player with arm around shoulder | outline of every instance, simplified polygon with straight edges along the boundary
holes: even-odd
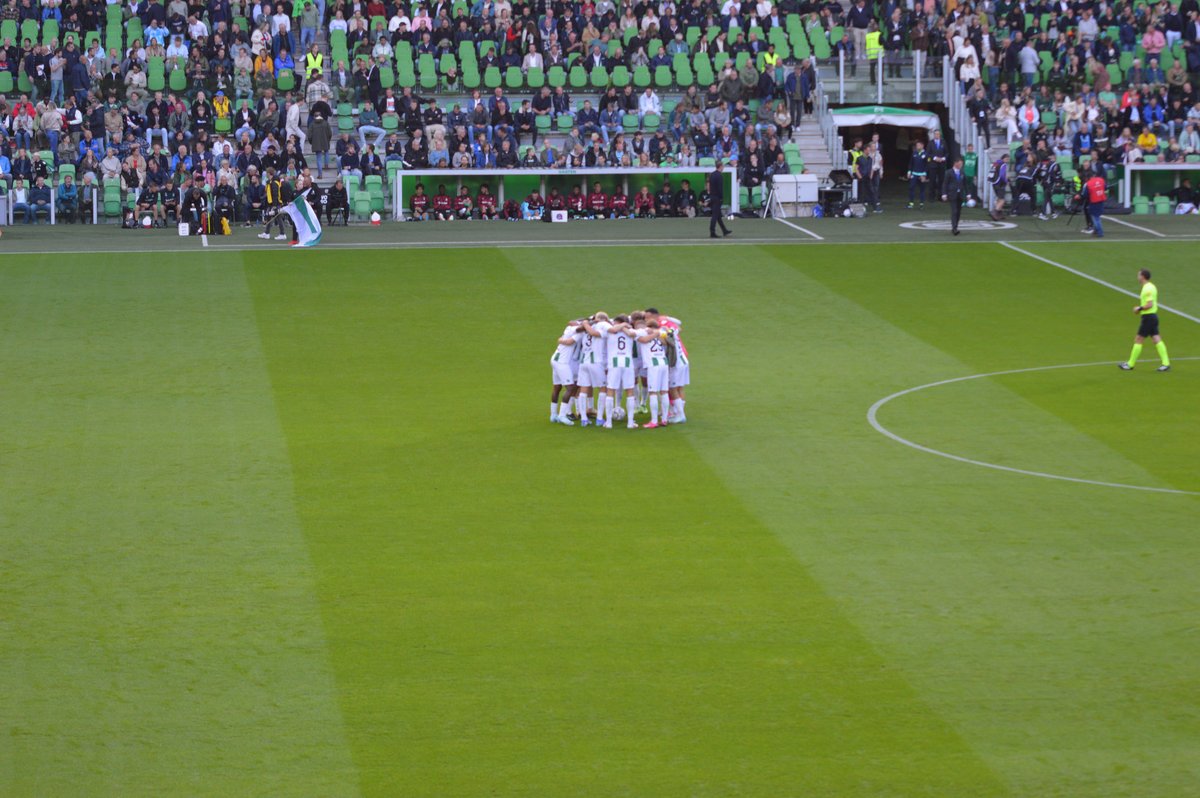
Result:
[[[639,345],[639,353],[646,370],[651,420],[643,428],[650,429],[669,424],[668,420],[670,404],[668,395],[670,370],[666,359],[666,331],[660,327],[657,318],[651,317],[647,321],[643,334],[636,339]]]
[[[635,333],[627,316],[621,315],[615,318],[607,333],[607,387],[605,400],[606,412],[604,427],[611,428],[616,406],[623,397],[626,405],[627,423],[628,429],[634,429],[638,426],[635,420],[635,401],[633,397],[635,370],[633,355]]]
[[[1138,280],[1141,286],[1140,301],[1133,309],[1133,313],[1140,316],[1140,322],[1129,360],[1118,364],[1119,368],[1126,371],[1132,371],[1143,349],[1143,341],[1147,338],[1151,338],[1160,357],[1161,364],[1156,370],[1161,373],[1170,371],[1170,361],[1165,343],[1159,333],[1157,294],[1156,286],[1151,282],[1151,272],[1147,268],[1138,271]]]
[[[550,422],[568,425],[574,425],[567,413],[573,402],[576,389],[578,366],[578,352],[584,334],[580,322],[576,320],[569,323],[559,338],[554,352],[551,357],[552,377],[552,391],[550,417]]]
[[[669,394],[671,405],[670,423],[685,423],[687,420],[685,412],[685,390],[690,381],[690,364],[686,347],[680,336],[682,323],[679,319],[660,313],[654,307],[646,310],[648,316],[657,317],[660,328],[667,332],[666,344],[668,364],[670,369],[669,380]]]
[[[601,425],[605,417],[605,402],[600,399],[607,386],[606,367],[606,335],[611,324],[606,313],[598,312],[590,318],[581,320],[580,325],[584,334],[580,346],[580,362],[577,378],[577,393],[578,412],[582,427],[589,426],[588,410],[593,392],[597,396],[596,406],[596,424]]]

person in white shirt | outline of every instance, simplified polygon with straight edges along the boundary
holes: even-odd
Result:
[[[602,424],[605,417],[605,402],[600,400],[600,396],[607,384],[606,373],[606,335],[611,325],[605,312],[598,312],[589,319],[582,320],[580,324],[585,334],[580,347],[580,365],[577,377],[578,394],[577,398],[578,412],[583,428],[589,425],[588,413],[592,394],[596,391],[596,424]]]
[[[628,429],[638,428],[635,419],[636,408],[633,393],[635,370],[633,359],[634,335],[628,316],[620,315],[615,318],[606,335],[607,341],[607,388],[605,398],[606,417],[603,426],[611,429],[614,415],[622,397],[625,401],[627,424]]]
[[[643,428],[650,429],[660,427],[660,414],[663,426],[667,424],[670,410],[669,389],[669,368],[666,355],[666,331],[660,328],[657,318],[651,317],[647,322],[643,334],[637,338],[640,358],[646,369],[648,397],[651,420]]]
[[[671,400],[671,415],[669,419],[671,423],[686,423],[685,402],[685,390],[690,381],[690,366],[687,349],[680,336],[682,323],[679,319],[661,314],[654,308],[647,308],[647,318],[657,318],[660,327],[667,332],[666,344],[668,364],[670,368],[668,393]]]
[[[290,136],[296,136],[299,144],[297,149],[302,151],[307,141],[307,135],[301,126],[300,122],[301,118],[301,102],[297,101],[293,102],[289,102],[286,113],[285,135]]]
[[[552,391],[550,417],[550,422],[568,425],[574,425],[569,416],[569,411],[574,402],[579,364],[579,353],[585,333],[578,319],[568,324],[559,338],[554,352],[551,357],[552,377]]]
[[[639,124],[643,120],[646,114],[651,113],[661,116],[661,103],[659,98],[652,88],[647,86],[644,93],[639,98]]]
[[[406,30],[411,29],[412,21],[402,10],[398,10],[390,19],[388,25],[388,32],[394,34],[400,30],[400,26],[404,25]]]

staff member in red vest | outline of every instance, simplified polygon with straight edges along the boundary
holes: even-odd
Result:
[[[1099,166],[1084,185],[1084,192],[1087,203],[1087,213],[1092,222],[1093,234],[1097,237],[1103,237],[1103,231],[1101,223],[1101,217],[1107,197],[1106,190],[1106,183]]]

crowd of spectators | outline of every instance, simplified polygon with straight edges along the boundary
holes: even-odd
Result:
[[[59,189],[72,176],[59,201],[70,217],[98,191],[117,184],[132,206],[141,192],[200,185],[210,192],[225,184],[241,197],[268,170],[301,185],[324,179],[327,171],[359,179],[400,168],[641,167],[696,165],[709,157],[735,161],[749,184],[799,165],[783,148],[815,85],[808,62],[789,70],[770,38],[786,51],[785,18],[807,11],[827,20],[841,8],[788,1],[739,4],[736,0],[646,3],[619,7],[609,0],[513,6],[508,0],[423,4],[297,0],[291,3],[167,2],[100,3],[83,0],[8,0],[0,11],[0,172],[8,186],[38,193],[37,179]],[[523,80],[489,88],[469,76],[516,68]],[[662,68],[674,70],[682,97],[663,101]],[[575,67],[612,74],[602,85],[578,84]],[[714,74],[694,80],[689,69],[710,64]],[[558,68],[572,70],[570,85],[553,79]],[[641,69],[655,70],[655,84],[640,79]],[[540,71],[549,78],[539,87],[533,77]],[[445,95],[471,95],[455,103]]]
[[[1200,154],[1200,95],[1194,82],[1200,69],[1200,2],[1183,0],[1178,5],[1119,3],[1101,5],[1066,3],[983,4],[980,12],[947,17],[946,45],[972,117],[990,147],[993,127],[999,130],[1012,147],[1018,164],[1031,154],[1046,152],[1071,159],[1075,165],[1088,160],[1111,166],[1145,159],[1179,163]]]

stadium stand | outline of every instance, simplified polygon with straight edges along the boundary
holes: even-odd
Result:
[[[222,181],[236,189],[235,220],[249,220],[251,174],[280,173],[301,186],[332,183],[334,176],[391,182],[403,166],[457,169],[522,167],[702,165],[715,156],[738,161],[752,184],[772,169],[803,169],[795,150],[783,151],[793,126],[789,103],[782,98],[786,62],[813,49],[798,13],[784,15],[770,2],[742,9],[701,2],[679,11],[672,2],[618,9],[609,0],[514,7],[509,1],[415,4],[296,2],[284,4],[154,2],[114,3],[10,0],[0,12],[0,85],[5,185],[19,178],[29,191],[38,175],[55,190],[72,166],[78,194],[64,218],[79,218],[79,207],[94,208],[96,218],[121,218],[147,192],[184,191],[195,182],[211,193]]]
[[[945,56],[999,149],[1047,146],[1076,163],[1080,155],[1112,161],[1200,161],[1200,101],[1193,84],[1200,65],[1200,8],[1195,0],[1153,5],[1138,0],[1099,7],[1068,2],[957,4],[931,0],[908,8],[862,0],[847,8],[836,2],[701,0],[617,4],[610,0],[513,4],[508,0],[397,3],[294,0],[290,3],[164,0],[115,3],[8,0],[0,11],[0,175],[6,189],[33,192],[40,176],[64,219],[121,219],[143,206],[146,191],[163,200],[198,184],[211,194],[222,184],[232,189],[230,220],[249,223],[256,214],[252,176],[281,175],[299,187],[329,187],[338,175],[374,193],[367,207],[390,206],[397,171],[424,170],[704,167],[715,157],[736,161],[740,185],[754,188],[778,172],[806,171],[805,156],[794,142],[818,85],[811,64],[824,61],[855,73],[868,56],[900,80],[921,52],[921,70],[941,71]],[[77,198],[59,198],[68,173]],[[356,193],[351,190],[344,212],[353,219]]]

